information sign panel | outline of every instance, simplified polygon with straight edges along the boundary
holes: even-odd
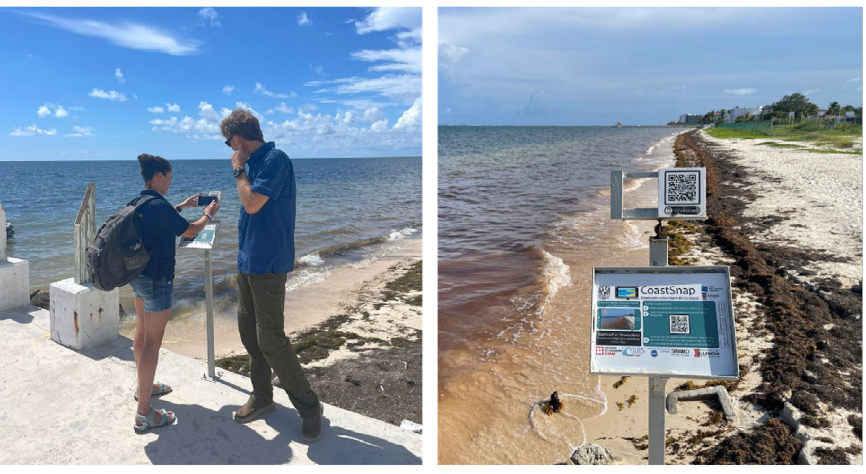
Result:
[[[667,168],[658,170],[659,184],[658,207],[658,219],[672,218],[687,219],[706,219],[706,168]]]
[[[593,269],[593,281],[591,345],[591,373],[596,374],[701,378],[735,380],[739,378],[729,269],[725,266],[705,266],[701,267],[599,267]]]
[[[179,242],[179,248],[185,248],[211,250],[213,247],[217,230],[219,226],[219,221],[213,221],[205,225],[204,229],[198,234],[194,238],[182,237]]]

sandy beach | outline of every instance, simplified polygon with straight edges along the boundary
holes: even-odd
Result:
[[[763,140],[715,139],[699,130],[676,142],[675,149],[683,162],[677,165],[708,167],[708,221],[672,230],[695,245],[678,256],[687,265],[729,265],[731,269],[741,380],[727,386],[738,415],[734,422],[722,419],[718,402],[680,402],[677,415],[666,414],[666,464],[862,464],[862,361],[861,357],[862,253],[862,156],[772,148]],[[599,387],[609,401],[603,415],[583,420],[587,443],[597,443],[609,449],[626,464],[647,463],[647,379],[633,377],[620,384],[620,377],[600,377]],[[666,388],[668,393],[690,381],[670,378]],[[705,382],[694,380],[695,387]]]
[[[297,333],[326,321],[330,317],[343,313],[346,309],[355,307],[365,293],[369,293],[384,284],[391,272],[389,268],[402,261],[413,262],[421,258],[421,239],[404,240],[380,256],[351,265],[344,266],[325,274],[305,286],[289,287],[286,294],[284,327],[286,334]],[[206,329],[201,318],[190,318],[171,321],[167,327],[163,347],[181,354],[201,359],[206,358]],[[215,308],[215,349],[217,357],[230,355],[243,351],[236,323],[236,302]],[[121,333],[129,332],[134,326],[125,326]],[[175,327],[184,326],[183,330],[171,331]],[[417,325],[420,330],[420,319]]]

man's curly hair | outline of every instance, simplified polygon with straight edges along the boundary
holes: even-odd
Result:
[[[264,142],[263,135],[257,118],[249,111],[239,108],[232,111],[230,115],[221,121],[220,127],[222,136],[227,139],[235,135],[247,140]]]

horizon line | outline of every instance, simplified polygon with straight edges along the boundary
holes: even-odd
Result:
[[[292,160],[336,159],[376,159],[399,158],[423,158],[422,156],[408,155],[395,155],[393,156],[378,156],[356,157],[298,157],[296,158],[288,157]],[[70,162],[93,161],[115,162],[137,161],[137,159],[79,159],[57,160],[10,160],[0,159],[0,163],[9,162]],[[177,161],[214,161],[225,160],[230,161],[230,158],[177,158],[168,161],[172,162]]]

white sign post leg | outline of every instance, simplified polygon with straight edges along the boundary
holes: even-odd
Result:
[[[213,381],[215,377],[215,361],[214,338],[213,294],[213,288],[212,265],[211,254],[210,250],[204,250],[205,257],[206,289],[206,305],[207,327],[207,342],[208,372],[205,378],[208,380]]]
[[[650,465],[664,465],[666,436],[665,425],[665,395],[666,377],[649,377],[648,433],[648,460]],[[661,235],[661,221],[660,219],[656,229],[656,235],[650,238],[650,266],[668,266],[668,239]]]
[[[666,436],[665,423],[665,387],[668,379],[665,377],[649,377],[648,432],[649,438],[648,457],[649,465],[664,465],[665,455],[665,440]]]

